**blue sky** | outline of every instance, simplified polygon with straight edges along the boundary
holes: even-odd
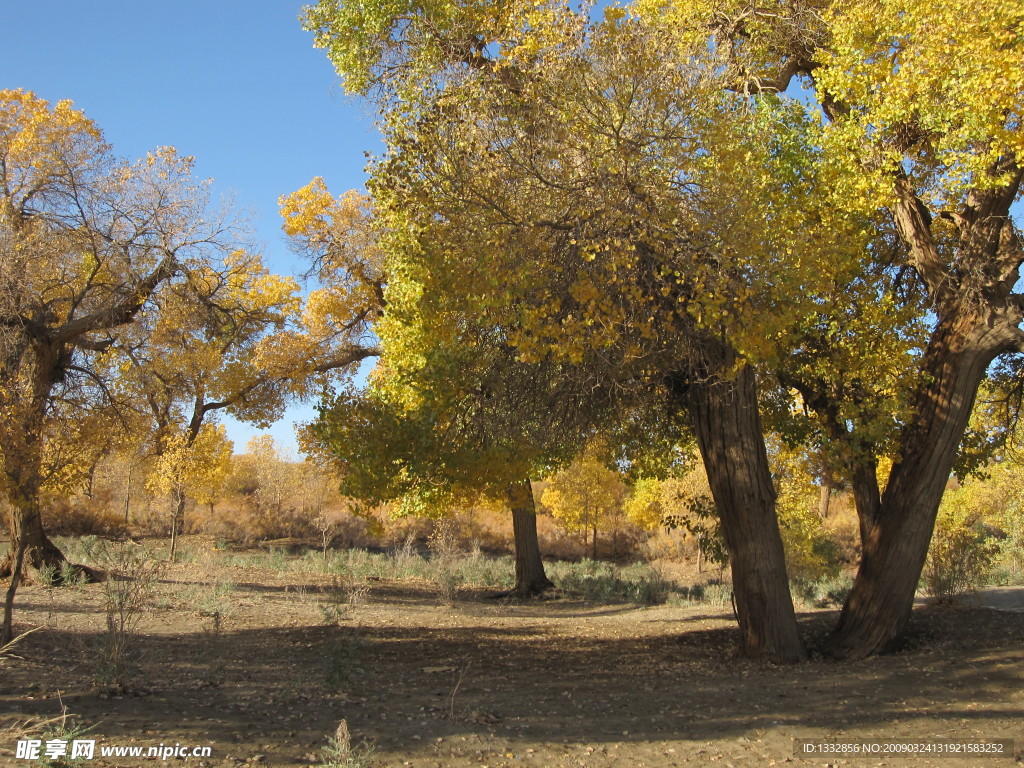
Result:
[[[134,158],[157,146],[172,145],[196,158],[198,175],[213,178],[217,192],[233,197],[237,205],[250,212],[269,267],[279,273],[299,273],[304,268],[287,249],[280,231],[276,199],[320,175],[336,193],[364,185],[365,153],[382,149],[369,107],[345,95],[323,51],[312,48],[312,36],[302,30],[298,19],[303,3],[290,0],[178,0],[174,2],[114,2],[110,0],[8,0],[3,3],[4,34],[0,65],[0,87],[27,89],[50,101],[70,99],[101,127],[118,155]],[[270,431],[280,443],[294,445],[292,421],[311,418],[311,408],[291,410],[285,420]],[[239,452],[257,430],[231,422],[228,428]]]

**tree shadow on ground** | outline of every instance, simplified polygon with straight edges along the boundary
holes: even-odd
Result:
[[[31,636],[20,650],[23,660],[7,672],[0,703],[6,715],[53,715],[59,701],[112,742],[150,734],[156,739],[215,744],[220,752],[258,749],[285,765],[314,749],[344,716],[354,732],[374,740],[380,750],[413,754],[429,740],[467,738],[513,743],[619,743],[750,738],[768,729],[788,728],[816,733],[839,730],[886,736],[894,721],[929,717],[940,733],[944,723],[1021,719],[1020,691],[1024,686],[1024,616],[976,608],[930,609],[916,611],[903,651],[875,659],[837,663],[818,658],[793,666],[761,666],[735,657],[735,628],[696,629],[690,624],[647,636],[574,635],[516,614],[503,626],[320,626],[249,628],[220,632],[201,617],[175,635],[140,637],[140,673],[134,695],[113,695],[93,684],[88,657],[103,633],[46,629]],[[802,617],[806,637],[817,643],[835,621],[833,613]]]

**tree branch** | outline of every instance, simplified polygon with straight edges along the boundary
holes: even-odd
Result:
[[[955,295],[954,279],[939,252],[931,230],[931,215],[914,191],[905,173],[900,169],[896,176],[894,186],[897,198],[892,213],[898,234],[910,252],[910,261],[924,282],[931,298],[938,305],[946,305]]]
[[[72,343],[82,336],[92,331],[116,327],[131,322],[135,316],[160,284],[174,275],[179,267],[174,252],[168,252],[154,271],[142,279],[129,291],[128,295],[113,305],[69,322],[56,330],[51,338],[57,344]]]

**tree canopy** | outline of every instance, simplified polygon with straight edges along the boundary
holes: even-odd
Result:
[[[323,0],[305,18],[350,88],[377,100],[389,151],[374,167],[372,186],[394,265],[381,337],[395,368],[416,371],[436,338],[455,339],[468,324],[488,327],[526,363],[563,360],[581,385],[629,392],[666,381],[689,409],[731,552],[743,627],[745,568],[753,592],[773,593],[779,576],[750,566],[752,538],[779,538],[760,421],[743,414],[758,405],[754,369],[781,382],[773,401],[806,408],[817,424],[790,438],[830,443],[838,470],[854,483],[865,541],[863,569],[830,647],[838,655],[862,655],[884,647],[904,626],[946,476],[953,466],[978,385],[994,357],[1020,348],[1021,302],[1013,291],[1023,253],[1009,209],[1020,188],[1021,12],[1014,2],[997,3],[963,26],[953,2],[707,4],[651,0],[594,13],[567,3],[353,3]],[[761,645],[778,658],[797,656],[791,636]],[[884,454],[896,459],[883,497],[875,469]],[[762,615],[744,627],[748,653],[762,642],[751,624],[779,622]],[[754,517],[736,510],[751,503],[760,510]],[[782,598],[768,613],[788,613]]]
[[[152,307],[156,292],[235,249],[231,212],[214,210],[206,183],[192,179],[192,160],[164,147],[131,164],[116,158],[95,125],[67,101],[52,106],[28,91],[0,91],[0,381],[0,433],[6,446],[2,460],[3,491],[13,507],[11,563],[18,547],[24,545],[28,562],[37,566],[60,556],[43,533],[38,504],[49,419],[58,402],[71,405],[63,392],[91,390],[93,396],[78,401],[85,406],[107,396],[102,373],[115,349],[119,331]]]

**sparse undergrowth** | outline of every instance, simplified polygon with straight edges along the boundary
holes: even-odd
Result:
[[[136,675],[139,655],[135,640],[135,631],[154,594],[157,583],[164,570],[164,564],[154,559],[148,552],[131,542],[113,542],[95,539],[86,546],[86,556],[107,575],[102,583],[106,630],[97,640],[94,662],[96,679],[100,683],[121,691],[128,690],[132,678]]]
[[[61,714],[53,717],[21,717],[0,721],[0,754],[9,753],[13,756],[17,753],[10,748],[20,740],[37,740],[41,748],[48,743],[59,743],[68,744],[87,735],[94,728],[85,726],[74,716],[69,714],[67,708],[61,702]],[[79,758],[71,758],[68,754],[49,756],[41,749],[39,758],[30,764],[51,768],[63,768],[67,766],[83,764],[84,760]]]
[[[334,735],[328,740],[328,744],[321,750],[322,758],[320,764],[322,768],[368,768],[374,749],[366,740],[353,744],[347,720],[341,719]]]
[[[512,564],[479,552],[458,553],[448,565],[465,574],[479,573],[482,588],[460,583],[454,606],[441,605],[430,570],[433,553],[408,548],[397,553],[329,552],[327,572],[321,551],[313,559],[300,554],[210,552],[199,539],[184,540],[195,560],[169,565],[131,638],[144,653],[128,693],[92,684],[93,639],[104,632],[106,613],[103,583],[67,588],[28,587],[19,628],[42,626],[0,661],[11,691],[0,695],[8,716],[44,718],[57,713],[57,690],[100,745],[187,743],[213,746],[209,768],[259,764],[335,768],[380,768],[408,763],[462,768],[511,764],[608,768],[641,763],[656,768],[682,764],[766,765],[792,755],[793,735],[826,738],[840,725],[857,737],[919,738],[937,731],[962,739],[979,729],[1002,738],[1014,735],[1023,628],[1019,615],[973,608],[915,610],[912,644],[903,654],[879,657],[867,665],[836,665],[819,658],[795,667],[765,668],[736,659],[731,586],[719,573],[681,572],[675,564],[618,566],[595,562],[549,563],[549,574],[568,584],[541,601],[503,600],[485,574]],[[806,601],[794,592],[809,642],[826,633],[835,616],[817,612],[818,601],[842,594],[843,582],[803,586]],[[392,569],[381,578],[343,572],[346,563]],[[692,684],[693,697],[680,701],[677,680]],[[969,723],[959,717],[967,701],[978,705]],[[956,687],[930,685],[939,669]],[[7,758],[16,738],[0,744],[0,763]],[[348,735],[336,730],[344,716]],[[646,605],[667,596],[660,608]]]

